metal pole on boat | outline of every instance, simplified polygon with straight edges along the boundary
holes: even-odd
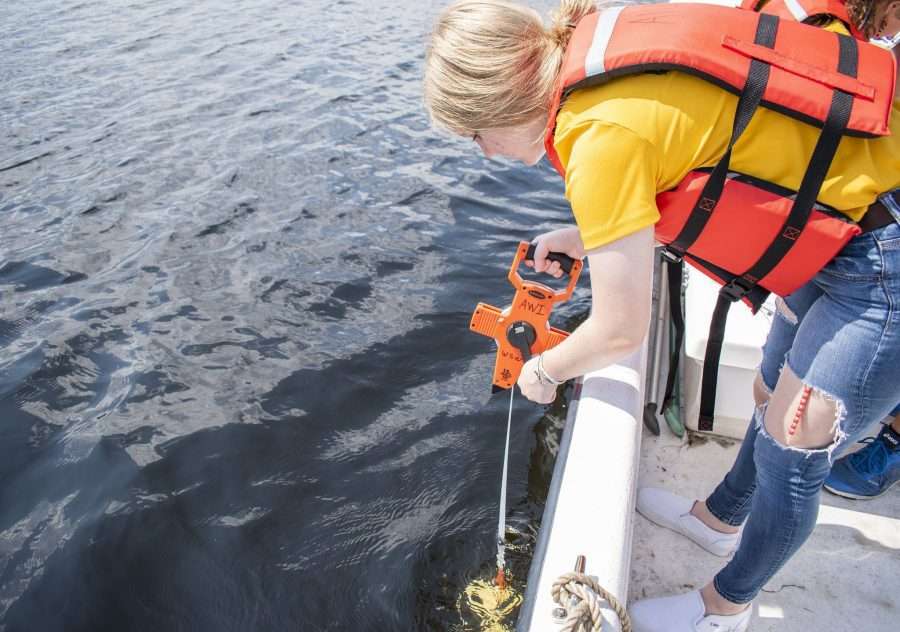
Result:
[[[659,389],[659,377],[662,360],[662,344],[666,323],[666,311],[668,307],[668,287],[666,276],[662,274],[663,268],[667,264],[664,260],[656,268],[659,272],[656,277],[657,284],[656,311],[652,331],[652,348],[648,378],[650,383],[643,414],[643,423],[653,435],[660,436],[660,428],[657,415],[662,413],[662,407],[658,401]]]

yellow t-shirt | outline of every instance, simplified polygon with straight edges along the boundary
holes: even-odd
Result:
[[[674,71],[663,74],[643,74],[618,78],[604,85],[578,90],[568,97],[558,115],[554,144],[566,173],[566,192],[587,249],[597,248],[658,222],[659,216],[655,201],[656,194],[673,188],[693,169],[713,166],[724,153],[730,138],[738,97],[700,78]],[[893,135],[874,139],[843,137],[817,200],[858,220],[879,194],[900,187],[900,101],[894,101],[890,124]],[[734,147],[729,169],[797,190],[821,130],[761,106]]]

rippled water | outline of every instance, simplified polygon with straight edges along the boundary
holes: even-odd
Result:
[[[0,490],[0,627],[5,630],[477,630],[477,622],[457,607],[469,581],[491,576],[506,399],[489,397],[493,344],[466,331],[476,301],[504,304],[512,295],[504,276],[517,241],[570,220],[559,183],[548,167],[529,169],[483,161],[470,144],[431,131],[421,106],[420,81],[424,42],[437,2],[403,1],[24,0],[0,5]],[[516,531],[512,568],[522,581],[549,474],[561,410],[546,412],[519,399],[515,409],[510,476],[510,523]],[[558,316],[575,319],[590,304],[583,288]]]

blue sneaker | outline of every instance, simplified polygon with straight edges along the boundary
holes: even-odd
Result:
[[[868,444],[862,449],[840,459],[835,463],[824,485],[827,490],[839,496],[856,499],[868,499],[877,497],[885,493],[900,480],[900,441],[889,425],[885,425],[877,437],[868,437],[860,442]]]

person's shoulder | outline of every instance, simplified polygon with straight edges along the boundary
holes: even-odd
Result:
[[[629,118],[628,114],[636,108],[639,110],[653,107],[659,89],[653,85],[659,81],[659,76],[643,73],[618,78],[603,84],[573,91],[564,102],[560,112],[560,123],[579,124],[589,120],[612,123],[625,124]]]
[[[638,146],[647,144],[647,140],[641,135],[640,131],[632,128],[628,124],[601,116],[582,116],[572,117],[563,124],[557,124],[554,142],[557,151],[564,165],[568,164],[569,160],[577,155],[581,157],[581,161],[588,157],[600,160],[605,153],[626,155],[630,153]]]
[[[573,142],[578,138],[586,134],[595,136],[627,130],[639,135],[657,106],[654,102],[652,92],[645,87],[642,74],[618,79],[602,85],[577,90],[571,93],[563,104],[558,114],[556,126],[556,142]]]
[[[557,129],[561,132],[579,127],[588,122],[607,123],[630,129],[652,143],[656,135],[669,132],[672,125],[677,125],[681,122],[696,121],[698,117],[713,116],[708,110],[722,107],[732,95],[712,83],[682,72],[671,71],[662,73],[643,73],[617,78],[605,84],[574,91],[563,104],[557,119]]]
[[[566,172],[567,181],[577,173],[621,173],[638,167],[652,171],[658,163],[659,149],[656,145],[645,138],[639,131],[628,126],[606,120],[586,119],[557,130],[554,143],[559,158]]]

